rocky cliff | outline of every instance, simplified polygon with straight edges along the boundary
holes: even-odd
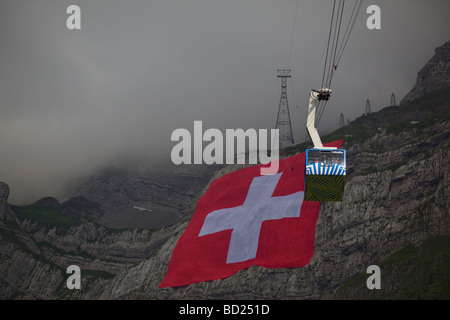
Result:
[[[212,166],[188,165],[176,166],[172,165],[158,170],[141,169],[135,166],[116,166],[103,169],[85,179],[72,188],[67,197],[72,200],[80,197],[97,204],[101,212],[92,220],[109,228],[154,228],[172,224],[180,220],[195,196],[208,182],[212,175],[220,166],[216,165]]]
[[[438,95],[425,92],[398,107],[387,107],[378,112],[362,116],[351,123],[353,137],[346,136],[347,128],[342,128],[324,138],[324,142],[345,138],[344,146],[347,150],[348,173],[342,203],[322,203],[316,228],[315,253],[309,266],[292,269],[269,269],[253,266],[226,279],[194,284],[185,287],[160,289],[158,287],[164,276],[175,244],[185,229],[194,211],[196,202],[206,189],[207,184],[188,201],[183,201],[183,214],[176,223],[153,229],[135,229],[123,230],[111,229],[96,222],[75,219],[79,201],[74,204],[57,203],[49,199],[29,207],[18,207],[7,205],[9,190],[6,184],[0,182],[0,298],[59,299],[331,299],[361,299],[374,297],[374,293],[365,286],[366,270],[369,265],[380,265],[382,276],[378,298],[450,298],[449,278],[450,216],[450,93],[441,90]],[[65,286],[66,268],[73,263],[81,267],[82,273],[82,290],[68,290]],[[85,186],[97,185],[98,181],[106,181],[110,187],[118,177],[114,175],[112,179],[95,177],[79,190],[91,190]],[[101,191],[80,202],[95,212],[94,200],[101,198]],[[243,166],[229,165],[217,171],[211,180]],[[307,145],[299,145],[284,151],[287,155],[303,151]],[[115,194],[126,194],[125,200],[138,196],[127,187]],[[441,60],[448,60],[449,55],[442,56],[442,50],[435,50],[440,58],[432,58],[438,66]],[[417,82],[428,83],[433,71]],[[129,179],[120,180],[119,186],[126,186]],[[169,184],[158,180],[158,187]],[[80,192],[77,196],[86,196],[90,194]],[[107,208],[109,204],[103,203],[100,208]],[[112,197],[107,191],[104,197]],[[428,294],[420,295],[423,289]],[[173,192],[171,199],[177,199]]]
[[[67,292],[60,289],[65,287],[66,268],[74,263],[84,270],[84,290],[88,289],[91,283],[103,278],[109,278],[151,256],[156,248],[166,240],[166,236],[159,234],[156,238],[153,230],[143,229],[133,229],[116,231],[91,222],[75,224],[70,226],[64,225],[53,226],[38,222],[33,219],[16,217],[15,221],[0,220],[0,299],[10,298],[31,299],[51,299],[64,297]]]
[[[400,106],[404,106],[426,95],[446,90],[450,90],[450,40],[443,45],[435,49],[435,54],[418,73],[416,84],[408,94],[404,97],[400,103]]]
[[[53,197],[47,197],[25,206],[8,205],[9,188],[6,183],[0,181],[0,299],[55,299],[77,297],[88,292],[99,280],[112,278],[117,274],[152,256],[170,236],[158,229],[147,227],[180,220],[195,196],[209,180],[213,168],[208,167],[202,168],[196,167],[191,171],[182,168],[164,173],[146,173],[138,179],[136,171],[117,168],[102,170],[79,185],[74,196],[61,203]],[[73,264],[79,266],[83,272],[83,288],[80,292],[67,290],[65,283],[68,276],[66,272],[67,267]],[[120,220],[116,219],[111,223],[103,223],[105,216],[111,218],[114,214],[123,214]],[[168,213],[165,206],[177,211],[176,220],[172,217],[165,217]],[[131,210],[138,204],[146,207],[144,212],[138,209]],[[80,194],[87,194],[91,201]],[[165,175],[165,184],[160,183]],[[177,195],[182,195],[182,199],[177,199]],[[114,228],[108,228],[112,224]]]
[[[315,254],[310,264],[304,268],[290,269],[270,269],[252,267],[226,279],[195,284],[186,287],[173,289],[158,289],[158,285],[164,277],[171,253],[179,237],[187,225],[188,221],[166,228],[163,233],[172,235],[152,257],[121,273],[112,280],[104,281],[85,297],[90,298],[114,299],[123,298],[175,298],[276,299],[316,299],[333,298],[340,287],[349,279],[365,271],[370,264],[380,265],[391,255],[409,245],[419,245],[431,236],[450,234],[450,201],[448,196],[450,184],[450,122],[448,119],[427,127],[408,130],[399,134],[388,133],[389,127],[383,129],[361,144],[348,145],[348,158],[351,172],[345,187],[344,201],[340,203],[327,203],[322,205],[316,230]],[[401,280],[394,278],[383,282],[382,286],[391,287]],[[447,103],[447,113],[450,108]]]
[[[14,221],[16,217],[14,213],[10,208],[7,202],[7,200],[9,196],[9,191],[10,193],[9,186],[5,183],[0,181],[0,218],[5,221]]]

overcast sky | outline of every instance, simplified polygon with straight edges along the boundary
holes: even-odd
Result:
[[[1,0],[0,5],[0,178],[11,186],[11,202],[22,203],[36,200],[45,195],[57,195],[63,184],[78,175],[85,174],[120,157],[140,158],[146,157],[148,164],[157,165],[161,162],[170,162],[170,150],[176,144],[170,141],[171,132],[179,127],[193,131],[193,120],[202,120],[204,128],[232,129],[239,128],[272,129],[275,125],[281,89],[276,69],[291,68],[293,77],[289,83],[288,96],[295,142],[304,142],[306,117],[303,111],[308,102],[309,89],[320,87],[323,64],[322,56],[327,40],[332,8],[332,0],[300,0],[295,20],[296,0],[92,0]],[[366,0],[333,80],[333,93],[319,127],[319,132],[325,133],[338,127],[340,112],[351,121],[364,112],[366,99],[370,99],[373,112],[388,105],[393,91],[398,101],[413,87],[417,73],[432,56],[435,48],[450,40],[450,0]],[[366,8],[373,3],[381,7],[381,30],[368,30]],[[81,30],[68,30],[66,9],[73,3],[81,8]],[[355,0],[347,0],[345,15],[350,13]]]

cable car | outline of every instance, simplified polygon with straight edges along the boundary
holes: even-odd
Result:
[[[328,100],[332,91],[326,88],[318,90],[311,90],[310,101],[308,110],[307,127],[309,134],[314,145],[314,149],[306,149],[305,166],[305,194],[304,199],[308,201],[342,201],[344,189],[344,185],[346,173],[346,151],[343,149],[339,149],[331,147],[324,147],[321,141],[315,125],[315,114],[317,105],[317,101],[324,100]]]
[[[342,199],[344,188],[344,182],[346,174],[346,151],[343,149],[308,149],[306,151],[305,190],[305,200],[310,201],[342,201]]]

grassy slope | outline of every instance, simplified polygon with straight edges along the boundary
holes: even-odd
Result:
[[[366,285],[366,280],[371,275],[364,273],[360,274],[350,279],[343,284],[336,293],[335,297],[341,299],[450,299],[450,236],[442,236],[427,239],[419,248],[410,244],[392,255],[380,264],[381,272],[381,290],[369,290]],[[338,129],[322,138],[323,143],[344,139],[344,148],[363,143],[376,134],[380,128],[386,129],[386,134],[398,135],[402,132],[414,131],[416,136],[420,136],[427,129],[438,123],[450,120],[450,91],[441,91],[403,107],[388,107],[368,115],[363,115],[353,121],[350,125]],[[281,156],[289,156],[306,150],[310,146],[308,142],[282,149]],[[392,164],[392,166],[399,166],[399,164]]]
[[[419,135],[423,130],[436,124],[436,123],[450,120],[450,91],[443,91],[434,93],[422,99],[416,100],[407,106],[397,107],[386,107],[377,112],[361,116],[357,118],[348,125],[338,129],[327,135],[321,137],[323,143],[344,139],[346,148],[356,144],[360,144],[372,137],[377,133],[379,128],[385,128],[387,134],[392,134],[396,135],[405,131],[416,130]],[[312,145],[309,141],[288,147],[281,150],[281,156],[287,156],[302,152]],[[418,124],[413,122],[418,120]]]
[[[69,217],[64,215],[55,209],[46,207],[38,204],[30,204],[32,205],[18,206],[11,205],[11,209],[14,211],[19,219],[29,219],[38,222],[43,225],[47,226],[66,227],[81,224],[79,219]]]
[[[427,238],[419,247],[408,245],[393,254],[386,259],[379,265],[381,276],[381,289],[368,290],[366,282],[370,274],[362,273],[346,281],[337,291],[335,297],[341,299],[397,299],[404,300],[427,299],[450,299],[450,235]]]

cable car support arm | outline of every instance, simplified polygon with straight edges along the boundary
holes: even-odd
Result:
[[[331,89],[323,88],[319,90],[311,90],[308,110],[307,125],[307,129],[315,148],[318,149],[330,149],[323,146],[319,134],[315,125],[316,108],[319,101],[323,100],[327,101],[329,98],[331,93]],[[329,148],[332,149],[337,149],[335,148]]]

